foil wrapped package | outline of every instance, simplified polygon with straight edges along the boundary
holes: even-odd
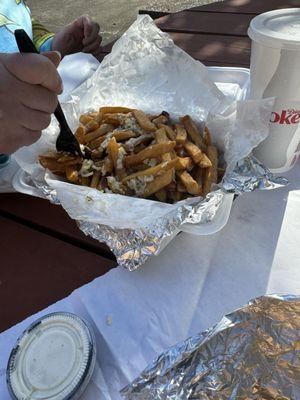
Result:
[[[137,108],[150,113],[159,113],[163,110],[168,111],[174,120],[186,114],[190,115],[199,126],[205,122],[211,130],[214,141],[224,155],[224,163],[226,170],[224,181],[205,199],[193,198],[171,205],[153,201],[104,193],[85,187],[81,187],[68,183],[45,171],[37,162],[38,155],[54,149],[59,130],[55,121],[44,131],[40,140],[31,146],[20,149],[15,156],[22,169],[26,171],[48,199],[63,206],[71,218],[75,219],[83,232],[102,242],[106,242],[117,258],[118,263],[129,270],[133,270],[144,263],[149,256],[158,254],[168,240],[180,231],[184,231],[186,223],[205,223],[212,220],[221,206],[226,192],[239,193],[253,190],[257,188],[264,189],[274,188],[285,184],[284,180],[273,176],[251,156],[251,152],[268,134],[269,128],[268,123],[274,99],[235,101],[224,95],[210,79],[207,68],[176,46],[168,35],[159,30],[149,16],[141,16],[115,44],[111,53],[103,61],[94,75],[73,92],[72,100],[62,105],[71,129],[76,130],[80,115],[103,106],[124,106]]]
[[[300,398],[300,296],[278,296],[274,295],[259,298],[249,302],[247,306],[227,315],[213,328],[176,345],[161,355],[130,385],[121,392],[125,400],[236,400],[295,400]]]

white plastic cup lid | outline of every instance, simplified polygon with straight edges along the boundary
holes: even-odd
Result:
[[[94,338],[86,323],[77,316],[70,313],[60,312],[47,315],[34,322],[18,339],[10,355],[7,368],[7,383],[12,398],[18,400],[29,399],[36,400],[56,400],[77,399],[82,393],[90,379],[95,365],[96,352]]]
[[[253,40],[269,47],[278,48],[283,48],[293,50],[300,50],[300,8],[292,8],[288,9],[281,9],[268,12],[259,15],[251,20],[248,32],[249,37]]]

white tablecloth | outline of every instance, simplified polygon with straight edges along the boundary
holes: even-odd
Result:
[[[119,400],[118,391],[129,382],[157,355],[171,345],[209,327],[216,322],[226,313],[246,303],[249,299],[268,293],[300,293],[300,249],[298,244],[300,237],[300,163],[287,175],[291,183],[289,187],[269,192],[256,192],[239,197],[234,203],[229,223],[221,232],[211,236],[203,237],[181,234],[157,257],[151,258],[143,268],[131,273],[118,268],[78,289],[67,298],[31,317],[0,335],[0,400],[9,400],[5,379],[6,365],[10,351],[16,339],[27,326],[39,316],[55,311],[71,311],[88,320],[95,331],[98,352],[96,369],[91,382],[83,396],[83,400]],[[98,64],[90,57],[87,68],[82,68],[83,61],[80,57],[64,61],[65,69],[69,74],[64,78],[66,93],[78,84],[79,65],[85,80]],[[14,172],[6,169],[5,176],[9,176]]]
[[[169,346],[216,323],[224,314],[246,303],[249,299],[268,293],[285,293],[300,294],[300,249],[298,244],[300,236],[300,162],[287,175],[291,183],[289,187],[267,192],[256,192],[239,197],[234,203],[229,223],[221,232],[204,238],[181,233],[158,257],[153,258],[140,270],[130,273],[120,268],[113,270],[89,284],[78,289],[67,298],[53,305],[0,335],[0,400],[9,399],[5,381],[5,369],[9,353],[17,337],[28,324],[40,315],[57,310],[74,312],[89,321],[96,334],[98,351],[96,372],[82,399],[87,400],[104,399],[115,400],[119,398],[118,391],[131,380],[157,355]]]

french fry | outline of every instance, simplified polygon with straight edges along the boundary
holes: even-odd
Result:
[[[125,131],[115,131],[112,135],[111,137],[114,137],[116,140],[118,142],[129,139],[135,137],[136,137],[136,133],[132,131],[127,131],[123,130]],[[90,142],[89,145],[90,149],[97,149],[103,143],[106,138],[104,135],[103,135]]]
[[[102,149],[98,149],[100,150],[93,150],[91,154],[91,159],[95,161],[101,160],[102,157],[104,152]]]
[[[187,192],[192,195],[199,195],[200,189],[198,184],[187,171],[178,171],[177,174],[179,178],[181,183],[185,186]]]
[[[160,128],[164,128],[166,131],[167,137],[172,141],[176,140],[176,134],[173,129],[169,126],[164,124],[158,124],[159,129]]]
[[[203,171],[206,171],[199,166],[196,166],[195,171],[193,171],[193,177],[198,184],[200,188],[201,187],[202,189],[203,181]]]
[[[156,158],[166,153],[169,153],[175,146],[176,142],[169,141],[169,142],[151,145],[140,152],[136,154],[130,155],[125,158],[125,166],[128,167],[132,165],[135,165],[140,163],[146,159]]]
[[[203,140],[206,146],[208,146],[212,145],[212,139],[211,134],[207,126],[205,126],[203,138]]]
[[[118,113],[123,114],[127,114],[133,111],[134,110],[129,108],[123,107],[102,107],[98,110],[103,114],[101,115],[109,114],[113,114]]]
[[[125,148],[129,151],[127,152],[131,152],[133,151],[134,153],[138,152],[137,150],[138,146],[144,144],[148,144],[152,141],[154,136],[153,135],[152,133],[147,133],[139,136],[133,140],[130,140],[125,143]]]
[[[153,119],[152,118],[152,122],[158,126],[158,124],[166,124],[168,122],[169,118],[169,117],[168,113],[163,113],[157,117]]]
[[[111,174],[113,171],[114,165],[111,159],[107,156],[103,161],[103,173],[104,175],[109,174]]]
[[[113,164],[115,171],[117,170],[117,164],[119,153],[119,146],[115,138],[113,136],[109,141],[107,147],[107,149],[108,155]]]
[[[174,169],[172,169],[157,177],[151,182],[147,184],[145,189],[141,196],[145,198],[149,197],[155,193],[162,189],[172,182]]]
[[[99,124],[94,120],[92,120],[85,125],[86,131],[88,133],[94,131],[99,128]]]
[[[78,175],[78,171],[77,170],[74,166],[70,165],[67,165],[65,170],[67,179],[71,182],[73,183],[77,183],[79,179]]]
[[[81,115],[79,119],[79,122],[84,125],[88,124],[89,122],[93,121],[93,118],[91,116],[87,115],[83,114],[85,115]]]
[[[186,142],[187,138],[187,133],[184,127],[178,124],[175,124],[176,137],[176,141],[177,145],[182,146]]]
[[[57,162],[66,165],[74,165],[79,164],[82,162],[82,158],[81,157],[69,154],[62,154],[57,158]]]
[[[91,150],[98,149],[102,143],[103,143],[106,138],[105,139],[105,135],[101,136],[94,140],[88,143],[88,146]]]
[[[65,173],[65,170],[66,166],[60,163],[59,164],[55,158],[50,158],[46,156],[41,155],[40,157],[39,155],[39,161],[42,166],[46,169],[48,169],[53,172],[55,172],[53,171]]]
[[[203,183],[203,193],[205,197],[211,190],[211,185],[217,183],[218,177],[218,152],[215,146],[211,145],[207,147],[207,154],[210,160],[212,165],[208,168],[204,170]]]
[[[91,188],[96,188],[98,187],[101,175],[101,172],[99,171],[95,171],[97,172],[94,172],[90,185]]]
[[[109,157],[113,163],[114,168],[115,172],[118,177],[118,178],[123,179],[125,175],[125,172],[123,168],[123,164],[122,162],[120,166],[119,160],[123,158],[124,154],[121,149],[122,149],[120,145],[119,145],[114,137],[112,137],[109,142],[107,148],[108,155]]]
[[[101,124],[102,123],[104,114],[100,111],[99,111],[96,116],[95,119],[97,123],[98,121],[98,124]]]
[[[180,182],[178,182],[177,185],[177,191],[181,193],[186,193],[186,189],[184,185]]]
[[[114,126],[110,124],[105,124],[107,123],[103,124],[97,129],[91,132],[86,134],[83,139],[83,144],[86,144],[100,137],[113,130],[114,128]]]
[[[163,143],[168,142],[168,139],[166,133],[165,128],[161,127],[163,128],[159,128],[155,133],[156,142],[159,143]],[[170,153],[167,153],[162,155],[162,161],[170,161],[172,158]]]
[[[176,163],[176,159],[167,162],[163,162],[153,167],[148,168],[134,173],[123,178],[122,183],[125,183],[131,180],[139,177],[148,176],[155,176],[163,173],[171,169],[173,169]]]
[[[210,160],[205,153],[202,153],[202,158],[200,162],[199,161],[199,166],[203,168],[208,168],[212,166],[212,164]]]
[[[182,193],[176,190],[175,191],[171,191],[167,193],[167,197],[173,202],[171,203],[175,203],[181,200],[182,196]]]
[[[133,151],[135,155],[136,154],[140,152],[145,149],[146,149],[146,145],[142,143],[142,144],[139,145],[135,147]]]
[[[177,171],[180,170],[190,170],[193,166],[193,162],[191,157],[187,157],[181,158],[183,157],[177,157],[177,160],[175,168]]]
[[[202,159],[203,158],[202,153],[198,146],[193,143],[189,141],[185,141],[187,142],[184,145],[184,147],[186,151],[193,160],[195,164],[198,164]]]
[[[168,112],[163,112],[159,115],[153,116],[146,115],[143,111],[122,107],[101,107],[98,112],[91,112],[80,117],[80,124],[75,134],[79,142],[85,146],[85,159],[62,152],[50,152],[39,157],[40,164],[55,174],[65,177],[69,182],[88,186],[103,191],[109,188],[113,193],[156,199],[160,201],[173,203],[191,196],[205,195],[211,191],[212,184],[217,183],[222,177],[224,170],[218,167],[218,151],[212,144],[211,134],[206,126],[202,139],[195,122],[187,115],[181,118],[179,122],[172,127]],[[127,129],[129,117],[134,119],[143,130]],[[85,171],[89,176],[85,177],[81,176]]]
[[[176,183],[172,180],[172,181],[166,188],[167,192],[171,192],[174,191],[172,192],[176,191],[177,187]]]
[[[166,128],[162,127],[157,130],[156,130],[155,134],[155,138],[157,143],[164,143],[168,141],[168,140],[165,129]]]
[[[166,202],[167,198],[167,193],[165,188],[164,188],[160,190],[155,193],[156,198],[160,201],[162,202]]]
[[[188,135],[192,140],[202,151],[206,151],[206,147],[198,129],[196,125],[192,119],[188,114],[180,119],[184,126],[186,130]]]
[[[156,129],[156,125],[150,121],[149,117],[142,111],[138,110],[134,110],[133,113],[133,114],[141,128],[147,132],[154,132]]]
[[[103,121],[116,127],[118,127],[121,123],[121,122],[117,114],[105,114],[103,117]]]
[[[90,177],[81,177],[80,179],[80,183],[84,186],[88,186],[89,188],[90,184]]]
[[[177,157],[177,154],[175,150],[173,150],[170,152],[171,158],[172,159]]]
[[[77,139],[80,144],[84,144],[84,139],[86,132],[86,128],[82,125],[80,125],[77,129],[75,133],[75,135]]]
[[[116,140],[118,142],[132,138],[136,137],[137,133],[130,130],[124,130],[122,131],[117,131],[113,133],[113,136]]]
[[[211,163],[206,154],[201,151],[198,146],[189,141],[187,141],[184,146],[187,152],[192,158],[195,164],[199,164],[202,168],[207,168],[211,166]]]
[[[143,171],[149,168],[148,166],[143,163],[141,164],[137,164],[139,165],[132,166],[129,168],[127,170],[128,173],[131,174],[141,171]]]
[[[106,177],[101,177],[99,183],[97,187],[98,190],[103,191],[107,188],[108,188],[108,185]]]

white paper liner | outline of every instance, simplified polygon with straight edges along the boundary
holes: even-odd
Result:
[[[234,185],[230,179],[233,172],[235,177],[233,182],[238,183],[239,170],[244,169],[251,186],[237,184],[237,192],[252,190],[257,187],[274,187],[284,182],[273,178],[262,165],[257,175],[255,160],[247,158],[248,162],[245,167],[242,161],[268,134],[268,123],[274,100],[270,99],[234,102],[224,95],[210,79],[206,67],[192,58],[173,43],[171,38],[157,28],[149,16],[145,15],[140,17],[116,43],[110,55],[105,58],[95,74],[73,93],[73,100],[62,105],[71,129],[76,130],[80,114],[97,109],[101,106],[124,106],[138,108],[150,113],[159,113],[163,110],[168,111],[174,120],[188,113],[201,127],[206,119],[212,134],[214,142],[223,153],[227,166],[225,180],[229,189],[234,192]],[[32,178],[35,183],[50,200],[61,204],[71,217],[77,221],[83,232],[101,241],[107,243],[116,256],[119,263],[131,271],[143,263],[149,255],[158,254],[164,240],[182,229],[184,222],[195,223],[210,221],[222,203],[225,192],[222,187],[209,195],[206,199],[194,198],[171,205],[149,200],[139,199],[112,194],[104,194],[94,189],[78,186],[65,182],[45,171],[37,162],[38,155],[50,150],[55,150],[55,142],[59,131],[57,123],[53,120],[38,142],[17,152],[16,159],[19,164]],[[246,167],[251,164],[250,172]]]

